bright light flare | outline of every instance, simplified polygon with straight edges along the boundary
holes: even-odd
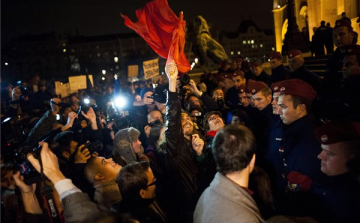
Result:
[[[115,98],[114,101],[114,106],[119,108],[123,108],[127,105],[127,101],[125,97],[119,96]]]

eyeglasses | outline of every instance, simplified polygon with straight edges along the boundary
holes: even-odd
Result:
[[[211,121],[217,120],[215,119],[221,118],[217,115],[215,115],[213,116],[208,119],[209,123]]]
[[[157,180],[158,179],[154,178],[153,182],[147,185],[147,187],[149,187],[155,185],[155,184]]]

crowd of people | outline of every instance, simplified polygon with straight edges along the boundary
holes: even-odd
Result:
[[[150,81],[111,86],[96,86],[90,91],[85,90],[63,98],[54,97],[46,88],[46,81],[38,82],[37,91],[30,85],[9,86],[2,90],[2,149],[1,154],[2,218],[4,222],[137,222],[143,223],[190,222],[200,223],[217,222],[360,222],[357,213],[360,208],[360,97],[358,87],[360,83],[360,46],[356,45],[357,37],[348,21],[341,19],[336,21],[332,34],[336,49],[328,61],[326,74],[323,79],[305,67],[303,53],[295,49],[288,51],[289,69],[284,66],[281,52],[270,52],[271,75],[267,74],[260,63],[245,61],[240,55],[231,62],[222,62],[217,73],[205,70],[198,83],[178,71],[174,60],[165,66],[165,74],[156,84]],[[128,105],[118,105],[114,99],[114,93],[126,98]]]

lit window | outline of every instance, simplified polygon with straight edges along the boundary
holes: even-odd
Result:
[[[63,49],[63,52],[66,53],[66,49]]]
[[[247,41],[243,40],[243,44],[246,44],[246,42]]]
[[[237,55],[240,55],[240,51],[236,52],[239,54]]]
[[[235,54],[233,53],[235,52],[231,51],[231,55]]]
[[[250,44],[250,40],[248,40],[247,43]]]
[[[263,46],[263,44],[260,44],[260,48],[264,47]]]
[[[251,40],[251,44],[254,44],[254,40]]]
[[[275,51],[275,49],[276,48],[272,47],[272,51]]]

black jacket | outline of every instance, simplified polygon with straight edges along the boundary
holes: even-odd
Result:
[[[312,86],[314,89],[318,94],[320,93],[322,89],[321,86],[321,82],[317,74],[310,72],[304,65],[302,66],[293,72],[292,71],[291,78],[294,78],[302,80]]]

